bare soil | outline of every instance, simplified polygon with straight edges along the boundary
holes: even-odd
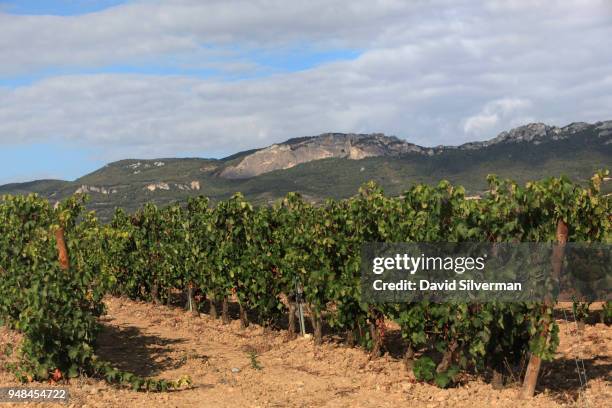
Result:
[[[588,324],[583,332],[576,331],[574,324],[559,320],[561,327],[561,342],[556,360],[543,366],[536,396],[530,400],[520,400],[518,378],[500,390],[494,388],[481,377],[465,377],[457,387],[444,390],[428,384],[418,383],[404,367],[400,358],[392,353],[372,361],[363,349],[346,347],[338,339],[326,338],[325,345],[315,347],[311,338],[304,338],[288,341],[286,331],[267,332],[256,324],[242,330],[237,319],[227,325],[206,315],[194,316],[180,309],[117,298],[107,298],[108,313],[102,320],[104,329],[99,339],[98,354],[118,367],[146,376],[170,379],[188,375],[193,379],[193,388],[167,393],[141,393],[115,387],[96,379],[80,378],[69,383],[49,386],[67,386],[71,394],[70,407],[353,407],[515,407],[612,407],[612,327],[599,323]],[[0,327],[0,386],[14,386],[19,385],[4,367],[3,348],[19,343],[19,335]],[[576,371],[575,356],[583,359],[588,380],[587,392],[582,392]],[[14,405],[20,407],[50,405],[33,403]],[[0,407],[11,406],[0,402]],[[30,384],[39,387],[47,384]]]

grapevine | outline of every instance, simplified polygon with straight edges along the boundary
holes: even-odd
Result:
[[[607,171],[595,174],[586,188],[562,177],[519,185],[490,175],[488,191],[478,200],[467,199],[463,188],[444,181],[435,186],[416,185],[398,197],[389,197],[374,183],[365,184],[353,198],[312,205],[293,192],[272,207],[253,207],[240,193],[213,206],[206,197],[193,198],[185,205],[174,204],[161,209],[149,203],[131,215],[118,209],[110,223],[102,226],[93,213],[84,213],[84,197],[76,196],[55,207],[35,195],[3,198],[0,206],[0,322],[25,333],[18,366],[12,367],[20,379],[46,380],[58,369],[68,377],[94,372],[112,382],[129,384],[135,389],[160,391],[187,385],[187,378],[176,382],[146,379],[116,370],[95,355],[95,340],[99,327],[96,319],[104,313],[103,297],[110,293],[136,299],[172,303],[174,294],[184,292],[185,305],[196,314],[203,309],[202,299],[207,299],[211,316],[216,317],[219,304],[224,321],[229,322],[228,302],[237,301],[243,328],[254,318],[268,328],[278,327],[285,314],[289,323],[289,337],[295,337],[296,286],[301,288],[317,345],[324,341],[325,329],[343,335],[350,345],[358,344],[370,350],[373,359],[384,351],[386,320],[398,323],[406,349],[405,362],[420,379],[449,387],[461,370],[501,373],[508,361],[516,363],[528,354],[547,361],[553,358],[558,342],[558,326],[552,317],[553,303],[436,304],[427,302],[374,304],[361,299],[360,275],[361,247],[370,242],[558,242],[561,226],[568,242],[611,242],[611,199],[602,195],[599,187]],[[63,269],[57,255],[55,233],[59,228],[66,232],[70,269]],[[575,300],[574,309],[588,314],[588,304]],[[606,303],[603,317],[609,320],[610,306]]]

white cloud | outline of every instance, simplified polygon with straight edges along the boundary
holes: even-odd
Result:
[[[308,70],[232,82],[216,78],[128,74],[61,75],[14,88],[0,88],[0,145],[10,141],[33,142],[53,138],[95,148],[103,159],[167,156],[191,152],[205,155],[263,146],[293,137],[330,131],[385,132],[425,145],[452,144],[493,137],[498,132],[531,120],[561,125],[580,120],[591,121],[612,119],[612,55],[604,48],[612,34],[610,6],[601,0],[485,2],[461,0],[415,1],[292,2],[246,1],[215,1],[140,2],[78,17],[18,16],[0,14],[0,72],[10,76],[61,66],[74,68],[133,62],[218,66],[228,70],[254,69],[254,65],[239,49],[273,49],[277,47],[354,47],[364,51],[355,60],[323,64]]]
[[[493,127],[499,123],[499,115],[496,113],[482,113],[475,116],[469,117],[466,121],[464,128],[465,133],[474,133],[481,134],[485,131],[490,131]]]
[[[78,16],[41,16],[11,15],[0,12],[0,52],[3,57],[0,73],[11,74],[48,67],[82,66],[87,67],[108,64],[155,60],[164,55],[170,55],[188,63],[203,57],[221,58],[237,45],[245,49],[272,49],[299,43],[309,43],[315,46],[366,46],[374,41],[385,31],[383,27],[396,24],[403,18],[408,19],[412,10],[423,1],[407,2],[388,0],[371,1],[359,0],[349,2],[318,0],[303,2],[289,2],[278,0],[240,0],[236,1],[214,0],[201,1],[167,0],[163,1],[143,1],[113,7],[99,12]]]
[[[529,100],[517,98],[504,98],[487,103],[479,113],[466,119],[463,127],[464,133],[481,137],[489,135],[502,121],[505,124],[511,123],[516,124],[524,123],[527,121],[525,117],[519,115],[525,113],[527,109],[532,108],[532,104]]]

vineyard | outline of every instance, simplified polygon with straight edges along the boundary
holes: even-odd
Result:
[[[96,340],[99,330],[98,318],[106,312],[102,297],[112,294],[155,303],[172,303],[180,293],[193,314],[205,311],[229,324],[231,303],[237,304],[242,328],[254,321],[271,331],[286,326],[290,337],[297,337],[296,307],[303,303],[316,346],[325,342],[324,334],[333,334],[352,346],[366,348],[374,360],[384,352],[386,321],[398,325],[404,348],[404,363],[420,381],[431,382],[443,388],[452,386],[459,372],[489,375],[499,381],[529,355],[524,394],[533,394],[541,360],[552,360],[558,343],[558,326],[553,317],[554,303],[490,303],[480,304],[392,303],[378,304],[362,302],[360,282],[360,249],[367,242],[612,242],[611,199],[599,191],[605,172],[599,172],[586,188],[561,177],[521,185],[489,176],[489,191],[478,200],[468,199],[463,188],[443,181],[435,187],[417,184],[399,197],[387,197],[373,182],[363,186],[354,198],[312,205],[293,193],[272,207],[254,207],[238,194],[213,206],[206,197],[193,198],[185,205],[175,204],[161,209],[149,203],[132,215],[118,209],[109,224],[102,224],[84,209],[86,197],[77,195],[55,206],[35,196],[5,196],[0,203],[0,323],[24,334],[24,341],[10,370],[22,381],[37,381],[92,375],[139,390],[162,391],[189,386],[190,379],[154,380],[117,369],[96,355]],[[575,303],[574,310],[587,315],[589,304]],[[612,306],[606,303],[603,318],[611,320]]]

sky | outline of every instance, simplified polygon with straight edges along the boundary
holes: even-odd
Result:
[[[502,131],[531,122],[563,126],[576,121],[592,122],[612,119],[612,0],[322,0],[298,1],[262,0],[144,0],[0,1],[0,184],[43,178],[75,179],[109,162],[127,158],[196,157],[221,157],[243,150],[262,147],[291,138],[329,132],[384,133],[426,146],[490,139]]]

